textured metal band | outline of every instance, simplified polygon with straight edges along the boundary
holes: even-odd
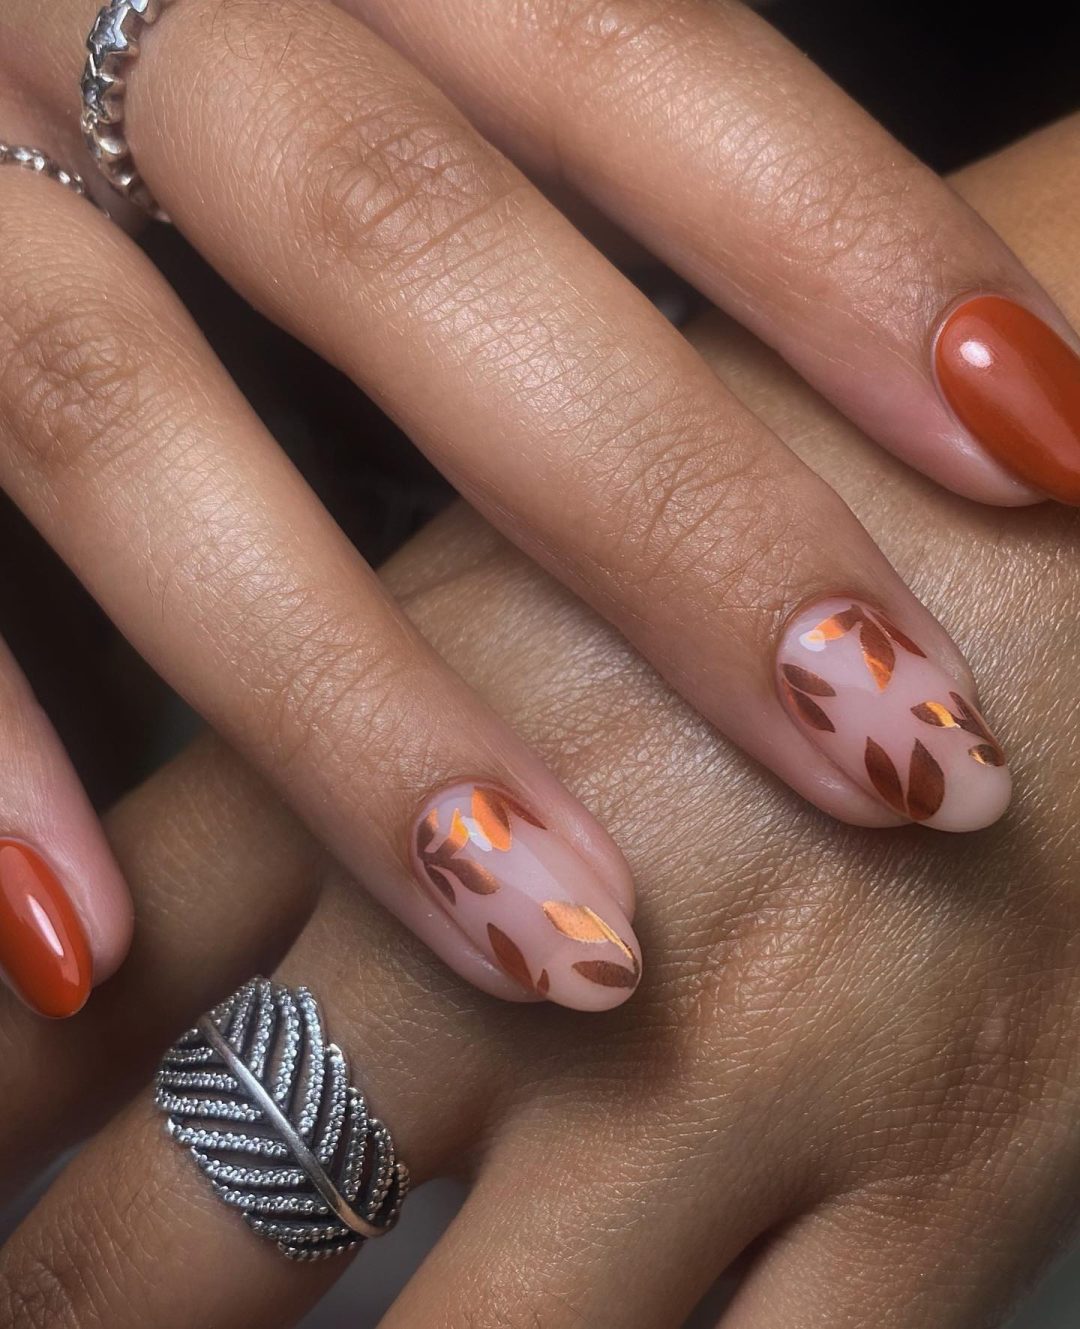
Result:
[[[389,1128],[369,1115],[363,1094],[349,1083],[348,1066],[340,1049],[326,1041],[320,1008],[307,988],[292,989],[255,977],[179,1039],[164,1057],[156,1077],[155,1103],[169,1116],[168,1132],[190,1152],[220,1198],[239,1211],[255,1232],[274,1241],[289,1258],[314,1260],[349,1251],[393,1228],[409,1186],[408,1168],[397,1158]]]
[[[168,220],[156,203],[139,174],[133,159],[124,128],[125,80],[126,71],[139,52],[138,40],[143,27],[155,22],[173,0],[110,0],[99,12],[87,40],[88,55],[81,81],[83,134],[89,151],[105,178],[116,191],[160,220]]]
[[[48,155],[31,147],[11,145],[0,141],[0,165],[15,165],[45,176],[66,187],[81,196],[86,196],[86,188],[83,179],[76,173],[67,171]]]

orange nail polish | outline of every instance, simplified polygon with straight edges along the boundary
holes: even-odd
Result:
[[[41,1015],[58,1018],[74,1015],[84,1004],[91,988],[92,964],[87,937],[74,907],[53,871],[35,851],[18,841],[0,839],[0,966],[10,986],[25,1003]]]
[[[1062,502],[1080,505],[1080,359],[1061,337],[1025,307],[1001,296],[985,295],[966,300],[947,317],[937,338],[934,354],[938,382],[943,395],[960,421],[994,457],[1020,478]]]

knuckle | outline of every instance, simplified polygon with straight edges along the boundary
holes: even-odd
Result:
[[[273,181],[273,194],[313,263],[349,264],[381,274],[418,262],[476,228],[484,230],[503,199],[522,186],[517,172],[468,125],[448,101],[409,70],[357,41],[352,27],[342,29],[340,42],[312,36],[306,13],[294,0],[275,0],[273,4],[234,7],[246,30],[242,48],[262,56],[231,64],[232,73],[245,77],[246,131],[254,156]],[[260,72],[268,60],[283,61],[287,43],[289,64],[306,70],[304,81],[275,80],[271,95]]]
[[[804,548],[821,518],[799,501],[803,486],[795,481],[792,464],[764,432],[744,428],[736,421],[720,434],[716,425],[677,402],[663,400],[647,409],[615,449],[614,469],[604,479],[605,537],[615,549],[616,566],[632,568],[635,585],[652,601],[677,594],[682,601],[692,585],[695,600],[723,605],[728,612],[771,610],[788,582],[797,550]],[[827,494],[821,504],[832,506]]]
[[[167,414],[167,398],[147,332],[154,324],[133,283],[125,282],[123,298],[106,304],[97,289],[87,290],[85,277],[73,274],[65,281],[46,263],[31,277],[24,277],[7,288],[19,294],[0,303],[0,412],[15,464],[53,483],[72,473],[83,475],[104,471],[122,463],[126,453],[154,433],[148,426],[159,424]]]

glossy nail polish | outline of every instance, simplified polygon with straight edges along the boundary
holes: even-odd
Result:
[[[484,783],[461,783],[439,793],[423,810],[413,834],[412,861],[423,889],[454,919],[466,937],[527,993],[582,1010],[602,1010],[621,1004],[638,984],[641,970],[640,949],[627,919],[596,873],[571,844],[505,791]]]
[[[0,969],[11,988],[27,1005],[41,1015],[60,1019],[75,1014],[84,1004],[91,990],[92,962],[85,932],[71,901],[51,868],[33,849],[19,841],[0,839]]]
[[[956,416],[985,449],[1021,479],[1065,503],[1080,504],[1080,359],[1061,337],[1026,308],[1002,296],[980,295],[964,301],[946,317],[934,346],[935,368],[940,391]]]
[[[789,623],[781,639],[777,659],[779,690],[797,725],[842,771],[899,815],[945,831],[975,830],[996,821],[1009,802],[1011,783],[1003,752],[973,704],[964,695],[964,685],[926,655],[920,644],[871,605],[847,598],[829,598],[800,611]]]

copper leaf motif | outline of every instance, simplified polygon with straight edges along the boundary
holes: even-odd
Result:
[[[917,821],[927,820],[938,811],[943,801],[945,792],[945,778],[941,767],[921,742],[916,739],[911,755],[909,769],[908,806],[911,817]]]
[[[638,974],[618,964],[607,961],[595,960],[593,961],[580,961],[573,964],[572,968],[577,972],[590,981],[606,987],[632,989],[636,987],[638,980]]]
[[[895,652],[888,638],[880,627],[867,618],[860,628],[860,644],[864,660],[879,690],[884,690],[891,679],[895,665]]]
[[[979,764],[990,766],[1003,766],[1005,762],[1003,753],[996,745],[986,744],[979,744],[969,749],[969,756]]]
[[[637,962],[636,957],[624,941],[603,919],[587,906],[564,901],[546,901],[543,906],[545,915],[557,930],[572,940],[585,943],[610,943],[616,946],[636,968]]]
[[[927,701],[911,708],[912,713],[923,722],[937,727],[950,728],[958,727],[959,721],[943,704],[933,701]]]
[[[509,795],[495,788],[479,786],[474,789],[471,802],[472,815],[493,848],[504,852],[510,848],[512,841],[510,818],[512,814],[531,825],[544,830],[543,824],[535,816]]]
[[[831,697],[836,695],[835,689],[825,680],[813,672],[793,664],[783,664],[782,671],[788,683],[794,688],[802,692],[821,697]]]
[[[824,732],[835,732],[835,726],[829,717],[820,706],[804,693],[798,691],[785,681],[785,693],[789,701],[802,720],[811,727]]]
[[[496,959],[504,971],[523,988],[530,992],[535,989],[528,965],[518,946],[499,928],[489,923],[487,927],[488,938]]]
[[[894,642],[910,653],[922,658],[926,658],[925,652],[908,636],[904,633],[889,619],[881,611],[874,610],[873,614],[874,618],[884,629]]]
[[[868,736],[865,751],[865,766],[870,779],[876,790],[889,805],[903,815],[907,812],[902,785],[896,767],[884,749]]]
[[[429,881],[451,905],[456,904],[456,896],[452,884],[441,868],[431,864],[425,864],[426,873]]]

